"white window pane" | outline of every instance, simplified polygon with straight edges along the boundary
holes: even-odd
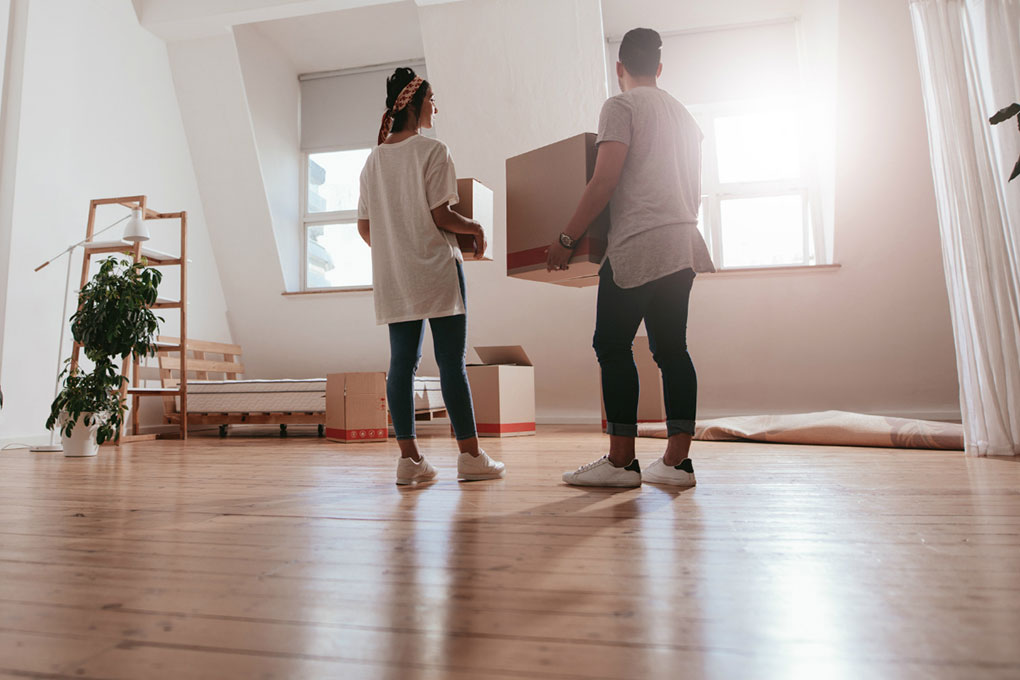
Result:
[[[308,226],[307,231],[307,279],[306,284],[308,288],[372,286],[371,252],[358,233],[356,222]]]
[[[720,205],[723,255],[723,267],[745,267],[800,264],[805,262],[804,244],[805,222],[802,195],[797,195],[722,200]]]
[[[800,176],[800,148],[799,123],[796,116],[789,112],[765,112],[745,115],[717,117],[715,121],[716,142],[719,179],[720,183],[735,183],[795,179]]]
[[[308,213],[356,210],[358,206],[360,173],[372,149],[352,150],[309,154],[308,181]]]

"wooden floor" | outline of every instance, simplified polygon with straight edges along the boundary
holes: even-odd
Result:
[[[507,463],[508,477],[494,482],[456,483],[453,447],[441,424],[424,427],[423,448],[441,472],[441,482],[415,489],[394,486],[395,445],[336,445],[312,436],[201,438],[105,448],[92,460],[10,450],[0,457],[0,678],[437,678],[614,678],[1020,678],[1020,461],[968,458],[956,453],[697,442],[694,454],[700,486],[680,493],[652,486],[622,491],[579,489],[559,484],[560,471],[591,460],[605,441],[589,428],[541,428],[538,436],[486,442],[488,451]],[[641,462],[652,462],[662,441],[639,440]]]

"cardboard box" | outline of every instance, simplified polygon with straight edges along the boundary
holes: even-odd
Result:
[[[476,347],[475,350],[483,363],[468,365],[467,372],[472,392],[477,430],[480,437],[500,437],[535,435],[534,367],[521,346],[499,346],[494,347]]]
[[[639,423],[664,423],[666,419],[661,373],[651,353],[647,336],[638,336],[634,338],[633,349],[634,359],[638,370],[639,382],[640,387],[637,418]],[[602,427],[606,429],[607,421],[604,402],[602,402]]]
[[[480,257],[475,255],[474,240],[470,235],[462,234],[457,234],[457,240],[464,257],[465,261],[483,260],[492,262],[494,211],[492,190],[474,178],[457,179],[457,188],[460,202],[452,206],[452,210],[467,218],[476,220],[482,225],[487,245],[485,253]]]
[[[339,373],[327,375],[326,400],[325,434],[328,440],[347,443],[352,442],[386,441],[388,436],[386,396],[386,374],[382,372],[364,373]]]
[[[609,225],[608,207],[592,224],[576,248],[568,270],[546,272],[547,249],[567,226],[594,171],[596,155],[595,134],[585,133],[508,159],[506,163],[507,198],[507,274],[512,277],[575,286],[596,285],[600,262],[604,256]]]

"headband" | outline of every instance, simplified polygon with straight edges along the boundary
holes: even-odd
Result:
[[[409,104],[424,81],[421,77],[415,76],[401,91],[395,101],[394,105],[383,114],[381,126],[378,138],[378,144],[382,144],[390,132],[392,126],[394,114],[404,109]]]

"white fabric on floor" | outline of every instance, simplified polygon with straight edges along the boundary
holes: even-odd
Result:
[[[1020,152],[1020,132],[1015,119],[993,127],[988,120],[996,111],[1020,100],[1020,0],[913,0],[910,5],[920,68],[949,299],[955,339],[967,454],[976,455],[1020,456],[1020,225],[1020,179],[1008,185],[1007,180]]]
[[[961,424],[860,414],[840,411],[782,415],[739,416],[698,421],[694,439],[712,441],[754,441],[791,444],[861,446],[868,447],[960,450],[964,449],[964,434]],[[638,436],[666,438],[666,427],[664,423],[640,423]]]

